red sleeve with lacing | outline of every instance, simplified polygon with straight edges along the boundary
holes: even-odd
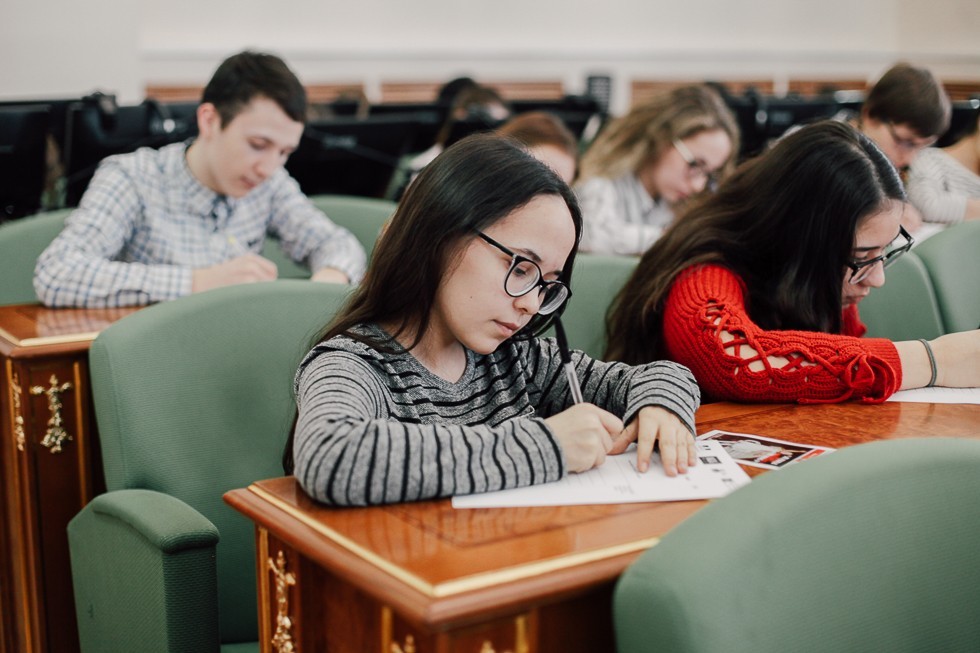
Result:
[[[901,366],[897,350],[891,340],[859,337],[865,331],[854,306],[844,311],[843,322],[844,335],[805,331],[779,330],[766,331],[753,323],[746,312],[744,283],[733,271],[717,265],[705,265],[685,270],[673,284],[665,304],[663,327],[664,346],[667,357],[690,368],[704,392],[712,399],[757,402],[829,403],[855,399],[871,403],[882,402],[900,388]],[[768,356],[786,357],[789,363],[777,368]],[[748,366],[759,360],[765,368],[754,372]],[[721,339],[725,331],[735,338],[726,342]],[[759,353],[753,355],[745,345]]]

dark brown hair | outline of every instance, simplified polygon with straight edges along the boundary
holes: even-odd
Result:
[[[517,143],[508,138],[492,134],[477,134],[465,138],[448,148],[423,169],[407,190],[385,232],[376,245],[366,276],[347,304],[317,340],[322,343],[337,335],[346,335],[382,351],[392,351],[392,342],[375,340],[355,330],[358,325],[383,323],[399,325],[392,337],[413,329],[416,338],[410,349],[418,343],[428,326],[440,282],[468,241],[476,237],[476,232],[484,230],[541,195],[555,195],[563,199],[569,211],[575,231],[575,244],[558,277],[569,286],[576,252],[582,229],[582,218],[575,196],[565,182],[550,168],[530,155]],[[513,338],[528,338],[548,328],[558,313],[547,315],[536,314]],[[289,475],[293,469],[292,446],[294,434],[291,430],[283,455],[283,469]]]
[[[895,65],[886,72],[870,90],[862,107],[862,115],[881,122],[907,125],[923,138],[940,136],[949,128],[951,107],[949,98],[941,84],[928,69],[915,67],[905,62]]]
[[[844,123],[826,121],[807,126],[780,140],[770,151],[741,165],[715,194],[695,200],[658,241],[647,251],[614,302],[607,320],[609,343],[606,359],[638,364],[662,357],[661,334],[664,302],[675,279],[687,268],[707,263],[720,263],[741,277],[747,289],[746,303],[751,319],[765,329],[788,329],[840,333],[842,312],[841,288],[860,221],[883,207],[888,200],[906,201],[905,191],[893,165],[870,139]]]
[[[295,75],[281,59],[275,55],[250,51],[244,51],[225,59],[219,66],[203,91],[202,103],[212,103],[217,110],[223,127],[230,123],[254,97],[264,97],[273,101],[295,122],[306,123],[307,100],[306,91]]]

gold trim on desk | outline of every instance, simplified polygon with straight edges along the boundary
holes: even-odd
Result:
[[[566,555],[560,557],[477,574],[436,584],[430,583],[378,555],[343,535],[315,520],[258,486],[252,484],[248,489],[269,503],[402,582],[431,598],[440,598],[532,577],[555,571],[645,550],[658,543],[660,538],[653,537],[599,549]]]
[[[6,368],[12,408],[11,421],[12,432],[17,450],[21,452],[25,452],[26,440],[25,421],[23,416],[22,407],[22,398],[23,392],[22,388],[19,384],[19,378],[17,374],[13,373],[10,359],[6,360]]]
[[[99,332],[88,332],[67,334],[58,336],[45,336],[21,339],[14,336],[6,330],[0,327],[0,336],[15,346],[20,347],[34,347],[67,344],[83,342],[91,342],[98,336]]]

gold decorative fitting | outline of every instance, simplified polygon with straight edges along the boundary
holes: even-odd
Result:
[[[275,578],[277,610],[276,621],[276,630],[271,642],[274,648],[280,653],[295,653],[296,649],[291,633],[292,621],[289,616],[288,595],[288,587],[296,585],[296,577],[293,573],[285,571],[286,561],[284,553],[280,549],[274,562],[271,557],[267,559],[267,566],[273,573]]]
[[[407,635],[405,640],[404,647],[400,646],[396,643],[392,643],[390,649],[390,653],[416,653],[416,649],[414,639],[412,635]]]
[[[19,379],[15,373],[11,379],[11,383],[13,402],[14,432],[17,449],[20,451],[25,451],[26,436],[24,427],[25,423],[22,413],[21,399],[22,389],[19,384]]]
[[[51,416],[47,423],[47,429],[41,444],[49,449],[52,454],[60,453],[62,449],[62,443],[66,440],[73,440],[72,436],[64,429],[61,411],[62,407],[61,394],[73,387],[72,383],[66,382],[59,385],[56,375],[52,374],[49,381],[51,387],[45,388],[41,386],[32,386],[29,391],[33,395],[46,395],[48,399],[48,406]]]

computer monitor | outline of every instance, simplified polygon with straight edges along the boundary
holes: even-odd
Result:
[[[953,102],[949,129],[936,141],[936,147],[946,147],[955,143],[959,140],[975,125],[980,117],[980,98],[973,98],[969,100]]]
[[[50,121],[50,109],[45,106],[0,106],[0,222],[33,214],[40,210],[47,171],[46,155]]]
[[[184,140],[197,133],[197,123],[193,117],[196,103],[172,104],[165,105],[151,99],[136,105],[117,106],[105,96],[80,101],[69,108],[65,150],[66,202],[67,206],[77,206],[95,171],[101,161],[111,155],[131,152],[141,147],[160,147],[167,144]]]
[[[740,162],[758,155],[764,148],[767,142],[766,129],[766,113],[759,111],[759,103],[756,95],[748,95],[744,96],[725,96],[724,100],[734,117],[739,130],[740,142],[740,150],[736,161]]]
[[[402,157],[408,153],[420,123],[418,114],[371,115],[367,118],[338,118],[308,122],[298,149],[287,159],[286,168],[306,195],[329,194],[342,194],[375,197],[383,197]]]
[[[437,103],[383,103],[369,106],[369,117],[399,115],[397,116],[414,115],[418,124],[413,141],[409,144],[408,152],[412,153],[423,152],[433,145],[446,118],[449,106]]]
[[[764,97],[759,108],[765,112],[767,117],[765,135],[771,139],[778,138],[792,126],[808,124],[823,119],[831,118],[839,109],[838,103],[831,97],[804,98],[790,97],[779,98],[773,97]]]
[[[580,113],[602,113],[601,101],[588,95],[567,95],[557,99],[529,99],[513,100],[509,102],[511,108],[514,113],[521,113],[531,111],[545,111],[557,113],[567,112]]]
[[[589,140],[596,134],[585,135],[586,126],[594,125],[596,132],[607,116],[603,110],[601,102],[594,97],[587,95],[568,95],[559,99],[515,100],[509,103],[515,115],[532,111],[541,111],[553,114],[562,120],[577,139],[582,140]]]
[[[0,108],[27,107],[47,108],[49,115],[49,123],[48,132],[57,150],[57,156],[60,163],[64,165],[64,153],[68,107],[80,101],[80,97],[63,98],[29,99],[0,101]]]
[[[504,124],[505,120],[496,120],[487,116],[476,115],[453,121],[449,133],[448,137],[444,145],[448,147],[465,137],[473,134],[490,132],[494,131]]]

